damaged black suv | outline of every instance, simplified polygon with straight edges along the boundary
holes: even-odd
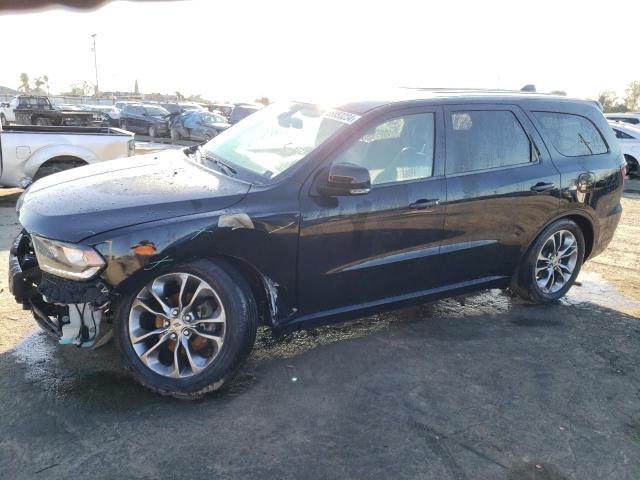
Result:
[[[404,90],[381,100],[354,101],[330,108],[308,103],[281,103],[265,108],[201,146],[82,167],[36,181],[17,205],[23,230],[12,247],[10,262],[11,288],[16,300],[32,310],[36,321],[62,343],[94,348],[114,336],[128,366],[142,384],[165,395],[194,396],[220,388],[250,352],[260,323],[282,331],[334,321],[480,289],[507,288],[532,302],[555,302],[569,290],[585,260],[599,254],[609,242],[620,218],[624,163],[618,143],[597,106],[590,102],[537,94]]]

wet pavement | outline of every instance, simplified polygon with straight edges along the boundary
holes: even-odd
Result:
[[[640,328],[638,299],[623,293],[598,272],[586,270],[568,296],[557,304],[543,307],[523,304],[494,289],[458,300],[452,299],[275,339],[262,329],[251,358],[225,390],[196,401],[182,401],[156,396],[136,384],[125,371],[112,344],[96,351],[58,347],[52,339],[32,328],[1,291],[0,372],[0,478],[20,479],[117,478],[276,478],[280,479],[389,478],[547,480],[640,479]],[[30,326],[8,340],[4,332],[12,326]],[[0,234],[0,242],[12,236],[10,222]],[[0,220],[6,216],[0,200]]]

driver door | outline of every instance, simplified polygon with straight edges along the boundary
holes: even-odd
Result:
[[[301,206],[302,214],[298,268],[300,314],[307,315],[329,310],[349,310],[392,299],[401,300],[408,297],[420,295],[440,284],[438,279],[439,247],[443,237],[445,190],[443,171],[444,150],[443,117],[441,108],[415,108],[388,115],[373,122],[368,130],[351,141],[329,159],[325,167],[335,163],[351,163],[367,168],[371,176],[373,188],[365,195],[329,197],[314,193],[314,183],[321,174],[309,180],[301,191]]]

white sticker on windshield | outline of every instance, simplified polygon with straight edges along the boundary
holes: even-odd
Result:
[[[351,113],[338,110],[332,110],[328,110],[324,113],[323,117],[328,118],[345,123],[350,125],[362,117],[356,114]]]

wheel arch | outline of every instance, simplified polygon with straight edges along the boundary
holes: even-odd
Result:
[[[277,300],[277,289],[272,286],[272,282],[256,267],[245,260],[240,258],[224,254],[212,254],[201,257],[197,259],[203,259],[229,266],[242,276],[249,286],[258,307],[259,318],[260,324],[271,326],[274,325],[274,320],[276,313],[275,309]],[[116,289],[119,294],[131,294],[138,288],[150,281],[156,275],[167,273],[169,270],[149,271],[141,268],[129,276],[117,285]],[[188,263],[196,258],[188,259],[181,259],[181,263]]]
[[[635,164],[633,172],[636,175],[640,173],[640,163],[636,157],[627,153],[624,153],[625,163],[631,163]],[[629,165],[627,165],[627,174],[629,174],[630,175],[632,171],[629,167]]]
[[[26,176],[33,177],[41,166],[46,163],[54,161],[58,162],[63,161],[77,161],[86,164],[97,162],[99,159],[92,151],[84,147],[73,145],[52,145],[38,150],[33,153],[25,165],[24,169]]]
[[[519,265],[536,240],[547,227],[556,221],[566,219],[574,221],[582,231],[585,244],[585,251],[584,262],[588,259],[593,249],[595,237],[595,229],[593,221],[587,214],[580,212],[574,211],[572,212],[565,212],[553,218],[544,224],[529,241],[526,248],[522,253],[518,265]]]

